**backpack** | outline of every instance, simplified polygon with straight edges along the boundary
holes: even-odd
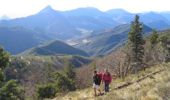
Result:
[[[100,85],[101,81],[101,78],[97,73],[94,77],[93,75],[93,80],[95,84]]]

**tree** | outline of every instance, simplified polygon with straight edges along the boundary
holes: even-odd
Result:
[[[153,45],[157,43],[158,41],[158,37],[159,37],[156,30],[153,30],[153,31],[150,38],[150,43]]]
[[[66,77],[72,80],[75,80],[76,74],[74,70],[74,67],[71,63],[67,62],[66,61],[66,65],[64,69],[64,73]]]
[[[5,78],[4,69],[8,66],[9,62],[9,54],[8,53],[4,51],[4,49],[0,47],[0,87],[3,87],[1,85],[5,82]]]
[[[168,36],[164,35],[163,35],[159,37],[159,40],[161,44],[161,49],[162,47],[161,53],[162,57],[160,58],[162,58],[162,62],[166,62],[170,60],[170,51],[168,47]]]
[[[0,68],[3,70],[8,66],[9,62],[9,54],[8,53],[4,51],[4,49],[0,47]]]
[[[136,14],[135,19],[131,24],[131,28],[130,31],[128,35],[129,46],[131,58],[131,62],[135,69],[133,70],[137,71],[140,67],[143,62],[144,52],[144,46],[145,42],[143,38],[143,28],[142,23],[139,22],[139,16],[137,15]]]
[[[54,77],[54,83],[56,87],[57,91],[58,92],[62,92],[71,91],[75,90],[75,81],[71,79],[70,79],[67,77],[65,77],[67,76],[62,74],[58,72],[56,73],[55,73],[53,77]]]
[[[0,48],[0,100],[21,100],[25,99],[22,97],[24,97],[23,95],[24,91],[20,85],[18,85],[17,81],[13,80],[11,80],[7,81],[5,77],[4,71],[7,66],[8,66],[9,62],[9,54],[6,52],[5,52],[3,48]]]
[[[168,37],[165,35],[163,35],[159,37],[159,41],[160,41],[163,47],[167,48]]]

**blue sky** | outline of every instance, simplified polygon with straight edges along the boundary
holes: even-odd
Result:
[[[130,12],[141,12],[156,11],[160,12],[161,11],[170,11],[170,0],[0,0],[0,16],[5,15],[6,15],[13,18],[18,17],[27,16],[36,13],[48,5],[51,5],[54,9],[63,11],[68,10],[75,9],[81,7],[95,7],[99,9],[100,10],[105,11],[110,9],[121,8],[126,10]]]

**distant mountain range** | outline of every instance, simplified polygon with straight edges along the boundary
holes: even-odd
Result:
[[[22,52],[28,49],[41,44],[42,43],[51,40],[59,40],[64,42],[70,40],[76,39],[77,40],[81,38],[81,39],[85,37],[94,36],[103,32],[106,30],[112,29],[117,26],[124,24],[130,24],[133,19],[135,14],[134,13],[130,13],[124,10],[120,9],[114,9],[104,12],[101,11],[95,8],[90,7],[84,8],[80,8],[68,11],[57,11],[52,8],[48,6],[36,14],[29,16],[20,18],[12,19],[6,19],[0,20],[0,45],[1,45],[12,54],[17,54]],[[140,15],[141,22],[142,22],[149,27],[152,28],[159,30],[162,30],[170,28],[170,12],[158,12],[160,13],[152,12],[148,12],[146,13],[138,13],[138,15]],[[114,31],[107,34],[113,34],[117,33]],[[115,40],[117,39],[113,40],[111,41],[117,41]],[[98,47],[93,47],[96,48]]]
[[[123,24],[125,25],[121,25],[111,29],[106,29],[108,30],[101,31],[95,35],[79,39],[73,42],[76,44],[74,46],[87,52],[88,53],[93,56],[104,55],[111,53],[114,50],[119,47],[126,42],[128,35],[129,30],[130,32],[130,24]],[[152,31],[152,29],[145,25],[143,27],[144,33],[146,33]],[[96,34],[95,32],[94,34]]]
[[[4,15],[0,17],[0,20],[10,20],[10,18],[8,16]]]
[[[14,54],[14,55],[22,52],[32,47],[36,46],[40,44],[46,40],[47,40],[47,37],[44,37],[41,33],[41,36],[39,32],[28,29],[21,27],[0,27],[0,45],[3,47],[12,54]]]
[[[29,49],[21,54],[24,55],[77,55],[84,56],[88,56],[88,55],[87,53],[83,51],[68,45],[68,44],[61,42],[57,40],[56,41],[50,42],[50,43],[38,46],[31,49]]]
[[[114,9],[104,12],[101,11],[95,8],[90,7],[84,8],[80,8],[68,11],[57,11],[52,8],[53,7],[48,6],[47,7],[43,9],[39,12],[37,14],[22,18],[18,18],[9,20],[4,20],[0,22],[0,26],[8,26],[6,27],[13,26],[19,26],[35,30],[41,32],[45,33],[49,36],[54,39],[62,39],[66,40],[72,38],[77,38],[85,36],[90,34],[92,31],[97,30],[101,30],[114,27],[118,25],[130,23],[133,19],[135,14],[134,13],[130,13],[122,9]],[[170,12],[165,12],[159,13],[153,12],[149,12],[147,13],[138,13],[139,16],[140,14],[141,21],[148,26],[152,28],[159,29],[165,29],[170,28],[170,20],[169,15],[170,17]]]

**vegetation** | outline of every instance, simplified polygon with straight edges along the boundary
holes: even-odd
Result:
[[[18,82],[14,80],[10,80],[4,83],[4,84],[0,89],[0,99],[3,100],[24,100],[25,96],[24,98],[24,92],[23,88],[19,85],[18,86]]]
[[[96,67],[99,71],[103,71],[106,68],[110,69],[111,73],[116,75],[116,77],[118,77],[122,79],[125,79],[128,75],[133,73],[135,69],[136,70],[139,71],[143,69],[144,70],[147,68],[156,64],[159,64],[163,62],[169,62],[170,60],[170,48],[169,44],[170,38],[170,32],[169,30],[165,31],[162,31],[155,34],[155,31],[153,31],[153,33],[151,35],[144,38],[142,36],[143,32],[142,31],[142,27],[138,27],[142,24],[136,20],[137,25],[135,29],[135,24],[134,27],[132,22],[132,29],[129,34],[130,34],[130,38],[129,42],[132,39],[131,43],[126,44],[126,45],[106,56],[95,60],[95,65],[95,67],[93,63],[80,69],[78,69],[77,74],[77,79],[76,83],[78,86],[79,87],[83,88],[87,87],[91,85],[91,77],[90,77],[92,74],[94,69],[92,68]],[[138,57],[137,58],[137,63],[139,63],[138,66],[134,66],[133,64],[135,60],[133,60],[134,58],[133,57]],[[141,33],[138,34],[133,32],[134,30]],[[87,72],[82,75],[81,75],[83,72]],[[134,56],[132,57],[131,55],[133,55]],[[136,45],[137,49],[135,47]],[[138,31],[136,30],[139,29]],[[139,38],[138,40],[136,39]],[[137,56],[134,55],[139,55]]]
[[[42,85],[38,86],[37,93],[39,98],[49,98],[53,97],[58,93],[62,93],[75,90],[76,89],[75,84],[75,76],[76,78],[74,70],[71,64],[69,63],[68,63],[65,68],[62,72],[56,72],[51,75],[51,82],[46,85]]]
[[[38,91],[37,89],[38,97],[39,98],[41,99],[46,98],[50,98],[55,97],[56,92],[56,88],[55,88],[54,84],[48,84],[46,85],[42,85],[38,86]]]
[[[143,37],[143,30],[142,25],[139,21],[139,16],[137,15],[136,14],[134,22],[132,22],[131,27],[131,29],[128,35],[129,45],[128,43],[129,47],[130,48],[128,48],[130,52],[129,53],[130,57],[130,61],[132,65],[133,67],[134,65],[134,70],[136,71],[142,68],[139,68],[143,66],[141,66],[143,62],[144,52],[144,42],[145,44]]]
[[[59,41],[55,41],[48,44],[40,46],[23,53],[27,55],[22,55],[11,57],[10,61],[10,67],[6,67],[9,63],[9,55],[2,49],[0,49],[0,99],[7,100],[9,99],[12,100],[20,99],[21,100],[28,97],[31,97],[31,99],[35,99],[54,98],[55,96],[59,96],[59,94],[65,94],[71,91],[91,86],[91,77],[94,69],[102,71],[106,68],[108,68],[111,74],[119,78],[115,81],[114,85],[120,85],[126,83],[131,82],[135,84],[139,82],[133,80],[139,79],[146,74],[149,74],[155,71],[154,68],[146,68],[152,66],[156,68],[154,64],[162,63],[170,61],[170,49],[169,44],[170,38],[169,31],[164,31],[160,32],[153,31],[150,37],[143,38],[143,33],[146,31],[150,31],[150,28],[144,29],[145,27],[139,20],[139,16],[136,15],[135,19],[132,23],[131,26],[127,25],[119,26],[112,30],[108,30],[103,33],[101,33],[99,37],[93,36],[89,37],[92,41],[85,45],[89,46],[93,49],[91,53],[97,52],[96,55],[101,54],[110,54],[103,57],[96,57],[92,64],[88,64],[92,61],[91,59],[79,56],[70,56],[75,55],[89,56],[84,51],[74,48],[64,43]],[[138,99],[138,95],[134,94],[138,89],[142,89],[139,94],[140,97],[145,99],[150,98],[145,92],[150,90],[143,88],[146,84],[155,85],[154,83],[149,83],[147,82],[143,84],[141,83],[143,87],[131,87],[130,90],[125,90],[124,92],[119,91],[111,92],[114,96],[107,95],[108,97],[104,96],[105,99],[124,99],[122,94],[124,94],[128,91],[129,96],[125,96],[126,98],[131,99]],[[165,88],[164,86],[159,88],[155,86],[160,91],[160,94],[157,90],[157,93],[161,98],[166,99],[169,95],[168,96],[169,91],[165,89],[168,88],[169,90],[169,83],[165,83]],[[91,90],[87,89],[86,93],[77,99],[87,97],[85,94],[89,94]],[[115,50],[112,46],[119,44],[120,49]],[[25,94],[22,88],[18,83],[20,83],[25,87],[26,91]],[[127,47],[122,46],[125,42],[128,34],[128,43],[124,45]],[[169,82],[169,76],[162,80]],[[80,67],[83,65],[85,66],[81,68],[75,69],[76,67]],[[17,79],[20,81],[10,80],[12,79]],[[153,79],[154,76],[148,77]],[[123,40],[123,44],[119,42]],[[145,68],[145,71],[140,70]],[[158,67],[159,70],[163,68]],[[160,81],[158,78],[155,82],[156,81]],[[135,72],[137,74],[131,74]],[[130,91],[133,94],[129,94]],[[154,90],[150,91],[153,92]],[[114,50],[116,51],[112,52]]]
[[[153,45],[152,48],[154,45],[155,44],[158,42],[158,36],[159,36],[156,30],[153,30],[153,31],[150,37],[150,43]]]
[[[18,83],[16,80],[7,80],[5,75],[4,72],[5,68],[8,66],[9,62],[9,54],[6,52],[1,48],[0,49],[0,67],[1,65],[0,70],[0,99],[3,100],[23,100],[24,98],[24,92],[22,88]]]
[[[92,59],[86,57],[78,56],[73,56],[69,55],[63,56],[34,56],[28,55],[30,56],[12,56],[10,59],[10,67],[8,67],[5,69],[6,77],[7,80],[14,79],[20,80],[18,81],[25,89],[25,93],[24,93],[26,98],[35,99],[36,99],[36,86],[42,84],[46,84],[50,82],[52,76],[50,75],[54,72],[64,70],[65,67],[63,66],[67,66],[66,62],[70,62],[71,63],[70,65],[77,67],[75,68],[79,68],[83,65],[89,64],[92,60]]]
[[[114,79],[110,86],[111,87],[111,91],[107,94],[103,96],[94,97],[93,94],[93,90],[91,87],[80,90],[74,91],[76,92],[71,92],[64,96],[59,96],[54,99],[61,100],[68,100],[66,99],[81,100],[83,99],[88,100],[160,100],[158,99],[165,100],[169,100],[170,94],[169,96],[170,90],[169,92],[170,86],[169,88],[170,82],[170,73],[169,75],[170,69],[170,63],[163,63],[157,65],[151,66],[144,71],[139,71],[137,75],[135,74],[128,75],[124,80],[120,79],[121,78]],[[160,72],[144,79],[142,81],[136,82],[134,81],[141,78],[154,72],[161,71],[159,70],[164,70]],[[122,85],[123,84],[128,83],[130,82],[134,82],[133,84],[126,86],[124,88],[118,89],[114,89],[117,87]],[[100,87],[103,88],[103,85]]]

